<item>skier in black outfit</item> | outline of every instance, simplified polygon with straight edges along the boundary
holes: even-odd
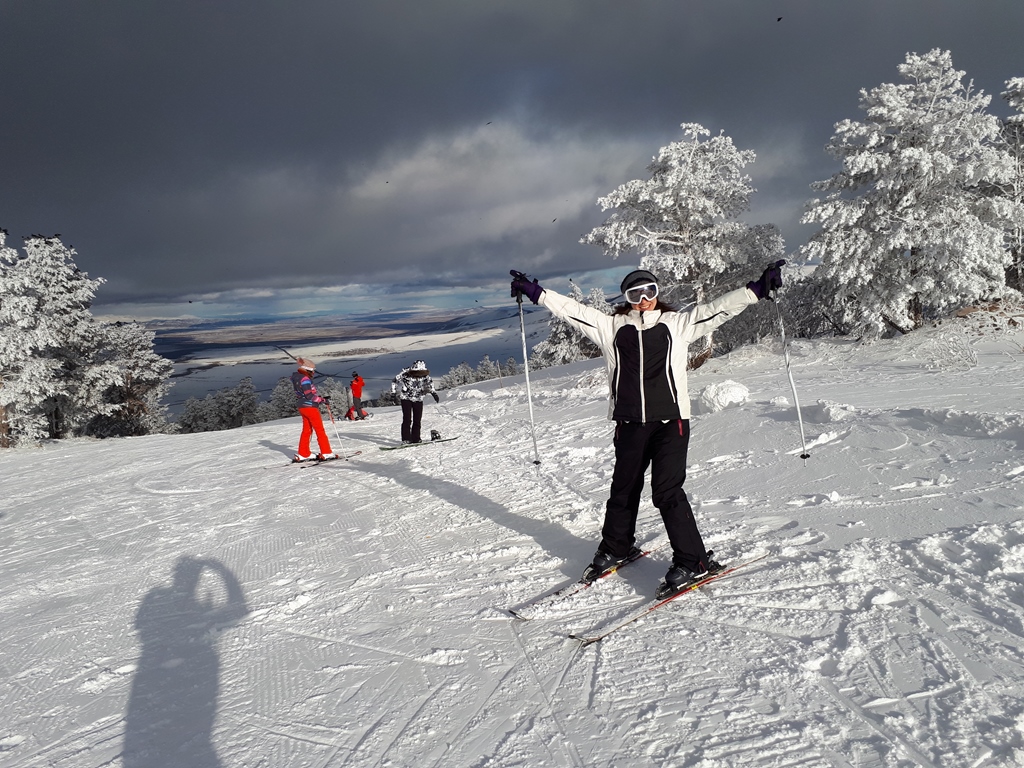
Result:
[[[623,279],[620,287],[626,302],[608,315],[548,289],[513,270],[512,296],[522,294],[567,322],[600,347],[605,358],[609,384],[609,418],[615,421],[615,463],[600,544],[590,566],[584,571],[583,580],[592,581],[635,555],[635,528],[646,468],[652,467],[652,500],[662,516],[673,550],[673,563],[657,593],[662,596],[691,581],[721,568],[705,547],[683,486],[690,430],[686,371],[688,343],[702,337],[782,285],[780,268],[785,261],[778,261],[754,281],[711,302],[681,312],[658,300],[658,280],[650,271],[634,270]]]

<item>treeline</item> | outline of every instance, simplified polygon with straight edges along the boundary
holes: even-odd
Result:
[[[246,377],[233,387],[228,387],[209,394],[202,398],[193,397],[186,400],[183,410],[176,423],[177,430],[183,433],[192,433],[225,430],[290,417],[297,415],[297,403],[293,385],[288,377],[280,378],[265,402],[261,400],[251,378]],[[318,393],[330,400],[330,407],[335,419],[343,419],[352,404],[351,390],[347,385],[339,383],[334,378],[323,378],[316,382]]]

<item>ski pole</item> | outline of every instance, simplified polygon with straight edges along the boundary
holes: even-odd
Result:
[[[803,452],[800,456],[804,461],[806,466],[806,461],[810,455],[807,451],[804,427],[798,396],[791,368],[791,363],[788,343],[785,331],[776,291],[772,291],[770,297],[775,305],[780,329],[783,346],[785,363],[797,413]]]
[[[541,465],[537,443],[531,389],[529,375],[527,342],[526,337],[523,309],[522,292],[517,290],[517,299],[523,348],[525,379],[528,399],[530,420],[531,424],[531,433],[535,456],[534,465]]]
[[[342,442],[336,424],[330,405],[330,401],[324,400],[325,404],[327,408],[329,416],[337,438],[338,444],[338,450],[340,450],[341,442]],[[339,451],[335,451],[336,453]]]

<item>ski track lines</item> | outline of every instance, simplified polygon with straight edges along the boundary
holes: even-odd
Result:
[[[140,649],[132,627],[143,596],[169,582],[175,560],[185,553],[218,558],[239,578],[250,611],[245,620],[219,634],[220,685],[214,738],[224,765],[278,766],[643,766],[1000,766],[1024,745],[1024,522],[943,525],[910,541],[886,542],[855,526],[857,506],[888,506],[926,517],[935,504],[989,512],[1014,505],[1024,473],[1019,460],[980,458],[1006,449],[1004,439],[953,434],[953,424],[878,411],[849,424],[817,424],[838,437],[818,445],[807,468],[789,455],[793,426],[757,403],[695,420],[690,485],[709,543],[730,559],[759,546],[774,552],[763,567],[688,595],[601,643],[580,650],[564,634],[613,621],[649,595],[667,563],[661,556],[609,579],[566,613],[519,625],[495,612],[574,575],[594,549],[609,478],[611,426],[604,420],[604,399],[570,380],[537,398],[540,468],[534,466],[524,393],[462,400],[445,412],[427,411],[424,427],[461,435],[457,442],[384,454],[371,447],[397,434],[397,414],[383,412],[358,432],[345,427],[341,449],[363,449],[360,458],[307,470],[284,465],[297,428],[291,423],[191,437],[189,454],[170,453],[159,467],[121,462],[116,441],[41,451],[28,469],[5,477],[18,501],[0,521],[5,542],[16,546],[0,617],[6,651],[0,665],[12,693],[0,702],[0,762],[13,767],[117,765],[126,705]],[[876,495],[861,497],[828,482],[835,461],[855,461],[875,478]],[[715,426],[736,419],[758,422],[741,450],[717,442]],[[62,501],[87,479],[117,500],[66,510]],[[91,478],[68,460],[95,449],[104,454]],[[48,471],[50,459],[72,469],[41,488],[31,475]],[[48,619],[60,605],[74,606],[75,625],[53,626]],[[660,533],[658,515],[645,501],[640,530]],[[743,485],[749,469],[776,486]],[[158,452],[167,437],[139,438]],[[480,472],[482,457],[507,471]],[[29,723],[24,711],[48,714]],[[108,587],[132,583],[128,595]],[[39,500],[57,514],[39,514]]]

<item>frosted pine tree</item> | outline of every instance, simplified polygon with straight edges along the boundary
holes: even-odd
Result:
[[[95,415],[112,412],[115,407],[103,402],[102,392],[115,380],[116,367],[107,365],[92,365],[92,358],[102,345],[102,332],[91,316],[90,307],[101,279],[91,279],[74,264],[74,253],[56,238],[33,237],[26,239],[23,256],[5,247],[0,272],[0,333],[3,337],[0,365],[0,406],[4,409],[7,440],[57,438],[73,434]]]
[[[1013,162],[1012,176],[1001,192],[1019,206],[1024,206],[1024,78],[1014,78],[1006,82],[1006,90],[1001,94],[1015,111],[1003,124],[1003,138]],[[1007,245],[1009,252],[1009,262],[1006,273],[1008,285],[1018,291],[1024,291],[1024,225],[1019,220],[1007,231]]]
[[[260,403],[258,407],[258,419],[262,422],[297,416],[297,400],[292,382],[289,377],[282,377],[277,382],[271,392],[268,401]]]
[[[91,314],[92,300],[103,279],[91,279],[74,264],[75,252],[64,245],[58,237],[28,237],[22,254],[6,246],[6,232],[0,230],[0,445],[7,446],[19,441],[80,435],[95,427],[93,434],[134,434],[160,423],[163,414],[159,402],[171,370],[170,363],[152,353],[152,335],[135,325],[119,326],[100,323]]]
[[[19,267],[21,257],[16,250],[6,245],[7,231],[0,229],[0,447],[8,447],[17,441],[19,434],[34,438],[43,436],[43,420],[41,414],[33,412],[31,408],[32,400],[42,401],[43,391],[33,391],[31,383],[36,377],[45,382],[52,373],[52,363],[32,360],[31,352],[40,336],[37,330],[37,319],[33,317],[34,303],[30,290],[32,283],[24,269]]]
[[[533,348],[530,360],[531,367],[541,368],[560,365],[600,356],[600,349],[567,322],[552,314],[549,319],[549,332],[547,338]],[[582,304],[592,305],[595,300],[602,303],[594,307],[607,312],[610,308],[604,298],[603,291],[592,292],[590,300],[585,300],[582,290],[576,283],[570,281],[569,297]]]
[[[663,300],[678,304],[711,300],[716,286],[722,283],[733,289],[737,274],[747,275],[752,257],[750,229],[737,218],[749,209],[750,196],[755,192],[744,169],[757,158],[752,150],[737,150],[731,139],[723,134],[710,138],[710,131],[695,123],[682,123],[684,139],[662,147],[648,168],[650,179],[629,181],[598,201],[603,211],[614,210],[607,220],[582,238],[581,242],[596,245],[613,258],[630,251],[641,254],[640,266],[655,273],[663,282]],[[696,367],[711,354],[712,340],[710,334],[696,344],[691,354],[691,367]]]
[[[177,422],[179,430],[184,433],[194,433],[225,430],[258,423],[260,419],[258,396],[250,377],[245,377],[234,387],[227,387],[207,395],[202,399],[191,397],[185,403],[182,413]]]
[[[613,310],[612,306],[608,301],[603,289],[599,286],[591,289],[584,303],[593,308],[599,311],[610,314]]]
[[[475,377],[476,381],[486,381],[498,378],[498,367],[496,363],[490,359],[489,355],[485,355],[478,365],[475,371]]]
[[[103,365],[106,371],[112,366],[116,374],[102,394],[105,403],[115,406],[112,411],[93,417],[85,428],[87,434],[103,437],[144,435],[164,429],[167,423],[167,409],[162,400],[172,385],[169,379],[174,370],[171,361],[156,354],[153,349],[154,334],[135,322],[98,325],[102,341],[92,365]]]
[[[648,180],[631,180],[597,201],[604,211],[614,210],[607,220],[582,238],[580,242],[597,245],[614,258],[631,251],[642,255],[640,266],[655,272],[671,289],[674,285],[692,287],[693,300],[703,301],[719,276],[733,266],[746,263],[749,257],[742,244],[748,228],[736,218],[749,209],[749,199],[754,190],[744,168],[755,160],[755,152],[737,150],[728,136],[720,135],[704,140],[711,132],[698,124],[681,124],[685,139],[662,147],[647,170],[652,174]],[[671,295],[674,300],[692,297],[680,289]]]
[[[936,49],[924,55],[910,54],[897,69],[905,82],[861,91],[860,105],[866,114],[865,121],[840,121],[827,150],[842,161],[842,170],[830,179],[811,186],[830,195],[810,202],[802,221],[822,225],[802,251],[807,260],[821,262],[814,275],[825,293],[836,296],[835,312],[843,326],[879,333],[888,328],[905,332],[920,326],[925,316],[1004,292],[1007,253],[1003,234],[1020,212],[1011,201],[985,193],[985,187],[1007,182],[1013,163],[999,141],[1000,121],[985,112],[991,98],[963,83],[964,72],[954,70],[950,53]]]
[[[450,369],[448,373],[444,374],[435,387],[439,389],[449,389],[471,383],[475,380],[475,371],[467,362],[463,361],[458,365]]]

